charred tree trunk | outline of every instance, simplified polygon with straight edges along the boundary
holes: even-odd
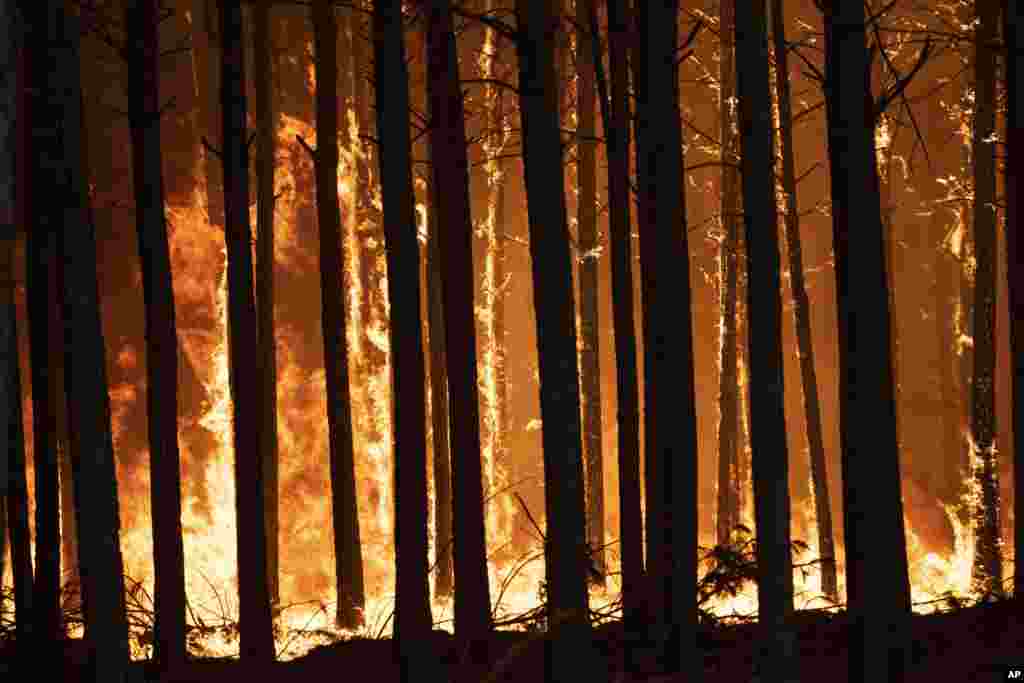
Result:
[[[377,0],[374,4],[373,22],[377,128],[381,132],[379,149],[390,311],[390,348],[394,349],[392,367],[394,444],[396,591],[394,634],[402,681],[429,679],[433,656],[428,647],[432,624],[427,577],[427,503],[424,358],[420,316],[419,251],[416,232],[409,121],[408,69],[404,57],[402,4],[396,0]]]
[[[6,303],[12,301],[15,287],[13,268],[15,247],[17,239],[16,196],[15,185],[17,176],[16,165],[17,151],[18,91],[18,47],[21,29],[15,0],[4,0],[0,5],[0,103],[0,158],[3,164],[0,168],[0,292],[3,298],[0,304],[4,310],[0,312],[0,349],[9,349],[11,337],[16,338],[14,320],[6,318]],[[0,368],[0,416],[9,416],[15,397],[8,393],[18,357],[16,353],[3,358]],[[9,449],[0,448],[0,499],[6,498],[10,489]],[[4,516],[0,529],[0,575],[2,577],[7,523]],[[0,506],[5,507],[6,500]]]
[[[870,73],[865,37],[865,15],[862,3],[824,2],[828,136],[833,198],[833,240],[835,252],[840,379],[840,423],[848,599],[851,616],[850,680],[903,681],[910,596],[902,506],[884,240],[873,131],[874,109],[870,94]]]
[[[577,144],[578,154],[577,179],[578,201],[577,210],[580,257],[579,273],[581,338],[580,367],[583,443],[586,478],[588,535],[593,580],[602,586],[605,580],[604,479],[603,475],[599,315],[598,252],[599,247],[596,179],[596,147],[594,55],[589,25],[590,0],[576,0],[577,33],[576,58],[578,72],[577,89]]]
[[[274,318],[275,297],[274,286],[274,162],[277,120],[272,101],[274,74],[272,59],[275,44],[269,18],[270,7],[263,3],[255,3],[252,8],[253,26],[254,86],[257,145],[256,175],[257,179],[257,256],[256,293],[258,324],[258,337],[262,385],[262,407],[260,424],[261,452],[263,467],[266,523],[268,590],[272,606],[280,604],[279,569],[278,446],[276,340]]]
[[[1010,339],[1013,371],[1011,383],[1013,413],[1014,455],[1013,470],[1015,492],[1021,491],[1024,486],[1024,347],[1024,274],[1021,270],[1024,259],[1024,233],[1020,226],[1020,192],[1024,190],[1021,186],[1021,138],[1024,128],[1022,116],[1021,89],[1016,80],[1020,75],[1024,52],[1020,32],[1024,22],[1021,3],[1004,0],[1002,4],[1003,18],[1003,33],[1007,51],[1005,79],[1007,92],[1006,135],[1006,147],[1007,157],[1005,182],[1008,289],[1010,302]],[[1015,553],[1014,568],[1014,594],[1019,599],[1024,596],[1024,495],[1014,494],[1015,548],[1020,549]]]
[[[167,227],[164,212],[164,181],[161,162],[160,112],[157,57],[159,50],[157,34],[158,4],[155,0],[135,0],[126,7],[128,90],[133,177],[139,250],[142,270],[145,307],[148,427],[150,449],[152,526],[154,553],[156,631],[154,658],[163,667],[176,668],[185,662],[185,573],[181,518],[182,514],[180,460],[177,436],[178,374],[177,336]]]
[[[476,353],[476,335],[473,304],[473,232],[465,125],[451,10],[448,0],[436,0],[430,5],[428,35],[428,86],[431,116],[430,154],[433,165],[435,193],[440,245],[436,251],[442,261],[435,266],[443,275],[441,282],[444,298],[445,338],[450,389],[450,421],[453,447],[452,474],[454,489],[454,513],[457,525],[454,550],[455,570],[455,634],[467,665],[458,674],[466,681],[478,680],[486,671],[486,638],[491,626],[484,519]]]
[[[807,433],[815,515],[817,524],[819,553],[821,557],[822,590],[832,602],[838,602],[838,588],[830,493],[823,438],[821,410],[818,391],[809,302],[804,273],[803,252],[796,198],[795,165],[793,147],[791,99],[782,0],[772,0],[773,33],[780,125],[779,129],[782,166],[782,182],[786,200],[785,235],[788,257],[801,378],[801,383]]]
[[[676,63],[678,1],[641,4],[638,9],[634,72],[637,107],[636,127],[645,381],[645,430],[647,506],[647,571],[651,579],[654,629],[659,646],[660,670],[693,672],[696,666],[695,650],[696,608],[697,502],[697,434],[691,302],[678,75]]]
[[[49,339],[55,311],[55,297],[52,274],[57,260],[57,234],[63,218],[59,205],[49,201],[49,194],[59,187],[64,163],[61,128],[63,99],[58,79],[68,74],[58,71],[57,40],[57,5],[44,1],[26,9],[28,31],[26,44],[29,102],[30,150],[29,217],[26,270],[32,381],[36,537],[33,606],[35,613],[35,635],[43,640],[58,639],[63,635],[59,601],[60,579],[60,545],[58,501],[58,462],[55,403],[49,358]]]
[[[335,562],[338,598],[337,624],[345,628],[353,628],[361,623],[364,595],[355,483],[355,465],[342,280],[343,249],[337,186],[338,146],[337,140],[338,110],[336,93],[337,73],[337,24],[334,7],[323,0],[314,4],[314,45],[317,87],[316,94],[317,148],[315,157],[317,186],[317,208],[320,237],[321,306],[328,399],[328,422],[330,433],[330,460],[335,538]]]
[[[974,196],[973,213],[976,264],[973,314],[974,364],[971,388],[972,474],[981,496],[980,504],[975,511],[975,555],[972,576],[972,584],[981,594],[1002,594],[1002,561],[1000,543],[998,463],[995,439],[996,429],[995,393],[995,321],[997,257],[995,150],[994,144],[996,96],[995,89],[996,49],[993,44],[997,38],[999,10],[995,0],[979,0],[976,5],[974,122],[972,148]]]
[[[263,463],[258,426],[262,408],[260,363],[257,351],[247,342],[258,337],[258,324],[254,302],[253,281],[252,239],[248,214],[249,184],[241,5],[238,0],[222,0],[219,4],[223,40],[221,58],[221,96],[223,139],[222,151],[226,241],[227,245],[230,390],[234,409],[233,432],[237,522],[240,654],[243,661],[255,665],[273,661],[275,655],[267,576]]]
[[[739,148],[735,86],[736,78],[733,37],[735,20],[733,2],[722,2],[720,12],[720,41],[721,59],[719,63],[721,134],[721,212],[722,232],[719,249],[720,343],[719,348],[720,372],[719,397],[717,508],[716,524],[717,544],[728,544],[737,526],[741,523],[739,466],[740,392],[738,368],[737,302],[738,288],[737,254],[739,247],[740,195],[739,174],[735,166],[739,160]]]
[[[69,403],[69,432],[72,436],[77,524],[84,542],[79,545],[79,561],[83,582],[85,635],[89,651],[89,678],[117,683],[125,679],[130,658],[125,601],[125,587],[119,535],[120,527],[117,484],[111,427],[104,344],[99,307],[95,233],[88,207],[88,176],[85,170],[79,48],[80,27],[78,18],[56,5],[50,10],[51,42],[61,107],[59,139],[65,156],[58,193],[67,209],[60,215],[63,225],[53,227],[60,235],[60,247],[66,270],[62,288],[66,374]]]
[[[765,0],[748,3],[735,0],[735,41],[740,125],[742,132],[742,177],[747,273],[748,330],[752,460],[757,548],[759,620],[762,630],[757,678],[781,682],[798,680],[798,655],[793,628],[793,573],[790,536],[790,510],[787,441],[785,415],[781,307],[781,274],[774,176],[774,129],[768,68],[769,56]]]
[[[549,642],[546,669],[547,681],[561,681],[587,677],[580,660],[590,641],[586,581],[586,540],[579,384],[577,365],[572,270],[565,196],[554,58],[558,19],[545,0],[517,0],[516,13],[520,33],[518,45],[523,161],[527,199],[539,367],[547,533],[545,551],[549,630],[560,634]]]
[[[222,138],[221,122],[218,117],[220,76],[217,63],[217,52],[221,42],[217,0],[192,0],[190,16],[192,24],[191,47],[197,104],[197,127],[202,137],[211,143]],[[219,160],[201,144],[198,152],[206,182],[206,207],[209,221],[212,226],[224,225],[224,210],[222,178],[217,165]]]

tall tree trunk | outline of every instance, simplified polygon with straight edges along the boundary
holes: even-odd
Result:
[[[142,270],[145,307],[148,427],[150,448],[152,527],[154,547],[156,634],[154,657],[162,666],[176,668],[185,662],[185,575],[181,517],[182,513],[180,459],[177,436],[178,376],[177,336],[167,227],[164,212],[164,181],[161,163],[161,152],[157,25],[159,8],[156,0],[135,0],[126,6],[128,91],[133,177],[139,250]]]
[[[13,261],[17,235],[16,200],[16,180],[18,101],[18,47],[21,30],[15,0],[3,0],[0,4],[0,94],[0,157],[3,161],[0,167],[0,269],[0,291],[3,295],[1,305],[13,300],[14,286]],[[8,393],[19,354],[4,357],[0,370],[0,416],[8,416],[15,398]],[[10,487],[9,449],[0,449],[0,499],[7,497]],[[16,334],[13,320],[7,319],[5,305],[0,318],[0,349],[10,349],[10,338]],[[3,554],[6,523],[0,525],[0,558]],[[2,574],[2,558],[0,560],[0,578]]]
[[[401,680],[429,679],[432,655],[427,647],[432,625],[427,577],[427,504],[424,366],[419,277],[419,247],[417,242],[411,160],[411,141],[408,116],[409,107],[408,76],[404,47],[402,3],[395,0],[375,0],[373,22],[377,128],[381,132],[379,149],[390,311],[390,348],[395,350],[392,364],[395,503],[394,507],[396,571],[395,642],[400,663]]]
[[[691,301],[679,93],[676,57],[679,3],[667,2],[638,5],[637,41],[633,63],[637,103],[636,130],[644,352],[647,531],[647,572],[651,577],[656,638],[660,639],[660,668],[664,671],[682,670],[693,675],[699,668],[695,654],[697,557],[697,433]]]
[[[231,394],[234,408],[233,435],[236,492],[240,654],[243,661],[256,666],[272,661],[275,657],[271,611],[267,583],[266,535],[263,472],[259,431],[252,426],[259,424],[262,406],[259,355],[247,341],[258,337],[258,329],[253,290],[252,240],[248,210],[249,188],[242,24],[241,3],[237,0],[222,0],[219,4],[223,40],[221,58],[221,97],[223,138],[222,153],[228,280],[229,368]]]
[[[751,440],[757,549],[759,621],[762,631],[757,677],[778,682],[798,681],[798,654],[791,620],[793,611],[793,572],[790,537],[790,510],[787,441],[785,416],[781,305],[781,274],[774,176],[774,128],[768,68],[769,56],[765,0],[748,3],[735,1],[735,41],[740,125],[742,132],[742,182],[748,281],[747,291],[749,368],[751,392]]]
[[[60,558],[57,433],[49,356],[50,327],[53,323],[55,298],[52,275],[57,257],[57,232],[63,219],[58,204],[49,201],[49,195],[59,184],[64,162],[61,134],[63,97],[60,88],[57,52],[48,48],[58,40],[57,5],[44,2],[25,9],[28,31],[26,44],[29,97],[29,120],[32,152],[29,209],[33,221],[28,228],[27,261],[26,265],[32,381],[36,538],[33,607],[35,611],[35,636],[44,639],[58,639],[63,635],[59,602]]]
[[[817,526],[823,593],[834,602],[838,602],[838,587],[831,502],[823,437],[821,410],[818,391],[810,312],[810,304],[805,281],[802,243],[796,197],[795,167],[793,145],[791,97],[782,0],[772,0],[772,20],[780,126],[779,130],[782,166],[782,182],[786,201],[785,230],[798,350],[815,514]]]
[[[716,525],[717,543],[728,544],[740,520],[739,489],[739,396],[737,314],[738,277],[737,252],[739,245],[740,195],[739,174],[735,166],[739,160],[739,147],[735,90],[736,77],[733,38],[735,20],[733,2],[721,2],[720,14],[719,104],[721,121],[721,211],[722,233],[719,246],[719,291],[720,303],[719,366],[720,372],[719,395],[717,507]]]
[[[1024,233],[1021,229],[1019,196],[1021,191],[1021,137],[1024,127],[1022,116],[1021,90],[1016,80],[1021,75],[1021,64],[1024,54],[1020,33],[1024,20],[1021,3],[1004,0],[1002,4],[1003,18],[1003,34],[1007,52],[1005,79],[1007,95],[1006,131],[1006,147],[1007,157],[1005,183],[1008,290],[1010,302],[1010,339],[1013,370],[1011,385],[1013,413],[1014,455],[1013,469],[1014,475],[1015,548],[1014,571],[1014,594],[1019,600],[1024,594],[1024,469],[1024,347],[1024,271]]]
[[[911,608],[900,482],[885,254],[873,131],[874,114],[865,33],[865,15],[862,3],[824,2],[828,136],[833,198],[833,240],[835,252],[840,379],[840,434],[842,458],[848,603],[852,621],[849,661],[851,681],[902,681],[904,676],[906,634]]]
[[[217,111],[219,100],[220,75],[218,71],[217,52],[221,44],[217,0],[192,0],[191,11],[191,52],[197,104],[197,128],[211,145],[222,137],[221,121],[218,120]],[[219,226],[225,224],[222,179],[217,167],[218,159],[201,144],[198,149],[206,182],[206,208],[210,225]]]
[[[577,40],[576,44],[577,82],[577,143],[578,237],[581,255],[579,268],[580,308],[580,372],[584,460],[586,467],[587,518],[591,565],[595,572],[594,578],[598,584],[604,585],[606,569],[605,557],[604,488],[602,441],[600,351],[598,229],[596,175],[596,147],[594,54],[592,44],[596,37],[590,35],[589,20],[591,0],[576,0]]]
[[[627,21],[629,3],[608,2],[609,65],[611,73],[611,95],[610,99],[600,57],[600,48],[595,40],[595,63],[603,126],[607,144],[612,291],[613,325],[615,344],[617,397],[620,541],[620,564],[624,630],[628,634],[626,660],[628,669],[632,669],[634,645],[642,625],[641,586],[643,567],[643,536],[640,500],[638,383],[634,312],[631,243],[629,149],[629,83],[627,57],[628,36]],[[590,25],[592,35],[599,36],[596,9],[591,5]]]
[[[79,563],[83,580],[85,634],[89,651],[89,679],[116,683],[125,680],[130,657],[125,602],[124,572],[121,554],[119,509],[103,337],[98,292],[95,232],[88,208],[88,175],[85,168],[79,50],[80,23],[76,15],[65,13],[59,4],[50,10],[54,67],[52,77],[60,79],[57,89],[62,106],[59,138],[65,155],[58,195],[63,198],[62,226],[53,228],[60,233],[60,247],[65,266],[62,293],[69,410],[69,433],[72,439],[77,526],[83,540],[79,547]]]
[[[554,46],[558,17],[545,0],[516,0],[516,15],[520,33],[518,45],[523,161],[526,189],[538,351],[547,533],[545,550],[549,629],[560,634],[548,643],[546,681],[561,681],[586,678],[580,657],[589,640],[588,605],[585,567],[587,543],[585,525],[580,406],[570,246],[566,210],[558,106],[558,84],[555,79]]]
[[[262,374],[262,406],[260,428],[265,500],[268,590],[272,606],[280,604],[279,573],[278,440],[276,342],[274,318],[275,297],[274,284],[274,160],[276,139],[277,117],[272,101],[274,74],[272,60],[275,44],[269,18],[270,7],[263,3],[256,3],[252,9],[253,26],[254,86],[257,150],[256,170],[257,180],[257,258],[256,291],[259,351]]]
[[[467,665],[457,674],[465,681],[478,680],[486,670],[485,638],[491,629],[490,606],[485,536],[476,353],[476,335],[473,304],[473,236],[465,123],[451,10],[448,0],[434,0],[430,7],[428,34],[428,87],[431,115],[430,156],[433,163],[436,209],[440,229],[438,254],[443,262],[436,265],[442,276],[447,362],[451,392],[450,419],[453,449],[454,516],[457,521],[454,552],[455,566],[455,634]]]
[[[995,440],[996,428],[995,393],[995,326],[997,238],[995,198],[995,89],[996,49],[993,45],[998,33],[998,7],[994,0],[979,0],[976,4],[974,121],[972,147],[974,197],[973,214],[976,265],[973,315],[974,363],[971,389],[972,419],[972,475],[982,498],[974,512],[975,552],[972,580],[975,589],[984,594],[1002,594],[1002,564],[1000,541],[998,464]]]
[[[345,323],[344,294],[342,286],[342,266],[344,262],[337,183],[338,152],[337,59],[337,23],[334,7],[324,0],[313,4],[314,46],[317,85],[316,92],[317,142],[316,158],[317,208],[320,237],[321,308],[328,398],[328,422],[330,438],[330,461],[335,539],[335,563],[338,599],[337,624],[344,628],[353,628],[361,624],[364,599],[362,565],[355,484],[355,465]]]

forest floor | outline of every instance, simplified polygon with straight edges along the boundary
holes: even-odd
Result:
[[[1024,610],[1009,600],[938,614],[913,616],[907,682],[976,681],[983,683],[1015,679],[1007,673],[1014,666],[1024,669]],[[218,683],[227,680],[271,681],[285,683],[344,680],[370,680],[374,683],[398,683],[398,671],[393,661],[390,640],[354,639],[316,648],[304,657],[248,672],[237,660],[193,660],[185,671],[173,676],[158,676],[143,662],[134,663],[129,681],[172,683]],[[800,680],[807,683],[846,683],[848,633],[843,614],[801,613],[796,618],[800,656]],[[756,623],[703,629],[699,641],[707,683],[751,682],[757,635]],[[497,631],[490,642],[491,673],[483,680],[496,683],[539,683],[544,680],[544,636],[521,632]],[[623,674],[623,632],[619,621],[595,629],[593,661],[580,664],[588,683],[684,683],[685,677]],[[75,683],[88,680],[81,674],[86,654],[80,640],[69,640],[64,643],[64,681]],[[29,679],[23,668],[16,665],[14,653],[0,646],[0,680],[14,682]],[[430,646],[443,670],[449,666],[455,656],[451,635],[438,631]]]

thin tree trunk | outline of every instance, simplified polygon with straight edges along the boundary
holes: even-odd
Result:
[[[198,115],[197,128],[211,145],[222,137],[221,121],[218,120],[217,111],[219,100],[220,75],[218,71],[217,52],[221,44],[217,0],[192,0],[191,11],[191,49]],[[219,226],[224,224],[224,209],[222,179],[218,167],[218,159],[201,144],[198,151],[201,159],[206,182],[206,208],[210,225]]]
[[[241,3],[237,0],[221,0],[220,5],[220,23],[223,38],[221,58],[221,96],[223,137],[222,152],[228,280],[229,368],[234,417],[233,426],[237,522],[240,654],[243,661],[253,665],[265,664],[275,658],[271,610],[267,582],[266,534],[263,473],[259,430],[252,427],[259,423],[262,403],[259,355],[248,341],[258,337],[258,328],[253,291],[252,239],[248,211],[249,188],[242,24]]]
[[[979,0],[976,5],[974,122],[972,148],[974,196],[973,213],[976,264],[973,315],[974,363],[971,390],[972,474],[982,498],[974,512],[975,550],[972,583],[979,592],[999,595],[1002,591],[1002,564],[1000,541],[998,465],[995,440],[996,428],[995,393],[995,327],[997,238],[995,198],[995,98],[996,53],[992,44],[997,38],[999,9],[994,1]]]
[[[607,2],[611,93],[610,99],[599,55],[601,51],[595,40],[595,63],[603,125],[607,142],[609,202],[613,320],[616,359],[621,577],[624,627],[627,637],[626,668],[632,670],[634,646],[642,627],[641,585],[643,570],[643,533],[640,501],[638,381],[634,313],[631,243],[629,149],[629,82],[627,58],[628,35],[627,26],[628,4]],[[599,36],[596,9],[591,5],[591,34]]]
[[[16,195],[15,185],[17,176],[16,160],[17,156],[18,86],[18,48],[21,30],[15,0],[3,0],[0,4],[0,159],[4,160],[0,172],[0,272],[0,290],[3,294],[3,303],[13,299],[14,285],[13,262],[17,238]],[[14,397],[7,392],[19,355],[15,354],[4,358],[0,370],[0,417],[10,414]],[[5,499],[10,489],[9,452],[5,449],[0,449],[0,499]],[[10,348],[10,337],[15,335],[14,321],[7,319],[5,310],[0,313],[0,349]],[[0,577],[3,577],[3,563],[6,523],[6,517],[0,527]]]
[[[586,467],[587,515],[591,565],[595,573],[591,578],[600,585],[604,585],[606,569],[605,557],[604,488],[602,441],[600,352],[598,229],[596,174],[596,145],[594,56],[589,26],[590,0],[576,0],[577,35],[576,58],[578,75],[577,84],[577,179],[578,201],[577,205],[578,237],[581,255],[579,270],[581,339],[580,356],[580,372],[584,460]]]
[[[185,575],[181,517],[182,513],[180,459],[177,437],[178,375],[177,335],[167,228],[164,212],[164,181],[161,163],[160,112],[157,58],[159,50],[157,39],[158,6],[156,0],[135,0],[126,7],[128,61],[128,90],[136,219],[145,304],[148,428],[150,447],[152,528],[154,546],[156,632],[154,658],[162,667],[177,668],[185,662]]]
[[[85,632],[90,654],[88,667],[91,680],[117,683],[125,679],[130,658],[123,567],[119,537],[120,527],[117,484],[111,427],[104,344],[99,306],[95,233],[88,207],[88,175],[85,168],[79,50],[80,25],[77,15],[65,14],[58,5],[53,13],[57,49],[51,51],[61,82],[59,91],[62,98],[62,142],[66,160],[60,193],[65,199],[60,244],[66,270],[62,289],[70,431],[74,457],[77,525],[83,541],[79,546],[79,561],[83,582]]]
[[[473,232],[465,125],[451,10],[448,0],[435,0],[430,7],[428,33],[428,89],[432,122],[430,144],[438,223],[442,227],[435,252],[442,260],[435,266],[444,276],[441,281],[444,298],[445,339],[450,388],[450,420],[453,450],[454,513],[457,525],[454,550],[455,570],[455,632],[464,665],[457,675],[466,682],[478,680],[486,670],[486,638],[491,628],[483,501],[475,323],[473,305]]]
[[[274,161],[276,138],[277,116],[272,103],[274,72],[272,61],[275,45],[269,17],[270,7],[263,3],[257,3],[252,8],[253,26],[254,86],[257,145],[256,173],[257,177],[257,271],[256,276],[259,353],[262,371],[262,405],[260,430],[263,467],[266,523],[268,590],[272,606],[280,604],[279,571],[278,444],[276,343],[274,317],[275,298],[274,285]]]
[[[408,68],[404,57],[402,4],[396,0],[374,2],[373,22],[377,128],[381,132],[379,149],[390,311],[390,348],[394,350],[392,366],[394,444],[396,592],[394,627],[396,653],[400,660],[401,681],[429,680],[433,658],[428,646],[432,625],[427,577],[427,504],[424,366],[419,277],[419,246],[417,242],[411,160],[409,120]],[[456,571],[456,580],[460,581],[462,572]]]
[[[554,45],[558,18],[546,0],[516,0],[517,24],[521,33],[518,45],[523,161],[526,188],[538,350],[547,536],[545,549],[549,631],[559,632],[548,644],[546,681],[585,680],[589,631],[585,565],[587,545],[585,523],[579,382],[577,364],[571,255],[566,210],[558,106],[558,84],[555,78]]]
[[[719,365],[720,369],[718,443],[717,544],[728,544],[740,520],[739,489],[739,398],[737,312],[738,281],[737,254],[739,246],[740,196],[739,175],[735,165],[739,160],[739,146],[735,89],[736,80],[733,37],[735,20],[733,2],[721,2],[720,21],[719,104],[721,120],[721,218],[723,230],[719,247],[719,286],[720,306]]]
[[[784,394],[784,364],[782,348],[781,271],[774,176],[775,157],[770,86],[766,0],[749,3],[735,1],[735,41],[740,120],[742,132],[742,182],[748,281],[747,291],[749,368],[751,395],[751,438],[757,549],[759,622],[762,630],[757,677],[779,683],[798,680],[798,655],[793,624],[793,573],[790,536],[790,510],[787,442]]]
[[[817,525],[819,554],[821,558],[822,591],[831,600],[838,603],[838,587],[830,494],[823,438],[821,410],[818,391],[810,312],[810,304],[805,281],[802,244],[796,195],[795,165],[793,147],[791,98],[782,0],[772,0],[772,19],[780,125],[779,129],[782,164],[782,180],[786,202],[785,230],[798,350],[815,514]]]
[[[335,563],[338,599],[337,624],[344,628],[354,628],[361,623],[364,594],[355,484],[355,467],[342,273],[344,260],[337,186],[338,149],[337,139],[338,115],[336,90],[337,76],[337,23],[334,8],[328,1],[314,3],[314,45],[317,87],[316,95],[317,139],[316,162],[318,223],[320,234],[321,307],[328,400],[328,424],[330,432],[330,459],[335,537]]]
[[[851,619],[850,681],[900,681],[904,678],[906,637],[910,611],[910,594],[901,496],[884,239],[878,185],[873,128],[874,115],[865,36],[865,15],[862,3],[832,2],[824,4],[828,133],[833,199],[833,239],[835,254],[840,380],[840,439],[842,451],[843,489],[848,601]]]
[[[694,675],[698,668],[695,646],[697,612],[694,588],[697,582],[697,431],[691,301],[678,75],[677,70],[678,2],[639,4],[634,69],[637,110],[636,130],[643,321],[645,393],[645,432],[647,504],[647,570],[652,583],[653,623],[662,671],[681,671]]]

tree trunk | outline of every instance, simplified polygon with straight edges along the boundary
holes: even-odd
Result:
[[[997,237],[995,199],[995,148],[992,140],[995,134],[995,87],[996,53],[992,44],[997,38],[999,9],[994,1],[979,0],[976,5],[974,121],[972,147],[974,198],[973,215],[976,265],[973,315],[974,363],[971,389],[972,475],[982,498],[974,511],[975,547],[972,584],[979,593],[999,595],[1002,591],[1002,564],[1000,541],[998,464],[995,440],[996,428],[995,393],[995,328]]]
[[[748,332],[752,460],[757,548],[759,623],[762,629],[757,678],[781,682],[798,680],[798,654],[791,620],[793,611],[793,573],[790,536],[790,510],[787,441],[785,415],[781,309],[781,274],[774,176],[774,129],[768,68],[769,56],[765,0],[749,3],[738,0],[734,6],[739,119],[742,132],[742,183],[748,280],[747,297],[749,317]]]
[[[578,198],[577,211],[580,260],[579,272],[581,337],[580,358],[580,372],[584,460],[586,468],[587,515],[590,563],[595,573],[592,577],[598,584],[604,585],[606,569],[605,557],[604,490],[602,443],[599,302],[598,267],[598,230],[596,172],[596,147],[594,55],[592,44],[596,37],[591,36],[589,26],[590,0],[576,0],[577,33],[576,60],[578,73],[577,86],[577,184]]]
[[[203,137],[212,145],[223,137],[217,110],[219,103],[220,74],[218,73],[217,52],[221,44],[217,0],[192,0],[190,16],[192,24],[191,39],[191,49],[197,106],[197,127]],[[210,226],[222,226],[224,222],[224,209],[222,179],[217,167],[219,159],[201,144],[198,151],[205,177],[206,207]]]
[[[54,46],[50,53],[55,60],[53,75],[61,80],[58,87],[62,107],[60,140],[65,156],[59,193],[64,198],[61,233],[60,244],[65,266],[62,293],[65,328],[66,380],[69,399],[69,431],[74,459],[75,496],[78,528],[83,541],[79,546],[79,561],[83,582],[85,632],[89,651],[90,680],[118,682],[125,679],[130,658],[123,568],[119,537],[120,527],[117,484],[113,447],[104,345],[99,306],[95,233],[88,207],[88,175],[84,167],[79,48],[80,25],[76,14],[65,15],[59,5],[51,9]]]
[[[35,635],[43,640],[58,639],[63,635],[59,602],[60,578],[60,545],[58,501],[58,465],[56,417],[49,359],[50,331],[55,312],[55,295],[52,276],[57,260],[57,232],[63,219],[58,205],[50,201],[50,195],[59,185],[65,159],[60,137],[64,103],[58,79],[69,74],[58,71],[57,52],[48,48],[58,40],[56,21],[57,9],[54,4],[43,2],[26,9],[27,36],[27,82],[30,89],[28,123],[31,128],[30,148],[29,216],[26,271],[31,355],[35,491],[35,567],[33,605],[35,612]]]
[[[694,673],[698,667],[695,654],[697,557],[697,433],[691,300],[678,77],[676,63],[678,1],[639,5],[634,66],[637,113],[636,127],[645,386],[645,430],[647,505],[647,570],[652,584],[653,624],[660,647],[660,669]]]
[[[248,211],[249,185],[241,3],[237,0],[223,0],[219,4],[223,40],[221,58],[221,97],[223,137],[222,150],[228,281],[229,368],[231,396],[234,408],[233,433],[236,496],[240,655],[245,663],[261,666],[275,658],[271,608],[268,594],[263,471],[259,430],[252,426],[259,424],[262,407],[260,363],[258,354],[249,341],[258,337],[258,329],[253,290],[252,239]]]
[[[340,627],[351,629],[362,623],[364,593],[355,483],[355,465],[345,323],[344,294],[342,286],[342,265],[344,261],[337,187],[338,145],[337,141],[338,113],[336,92],[337,74],[337,23],[334,7],[324,0],[314,4],[314,46],[317,85],[316,94],[317,146],[316,154],[317,208],[320,243],[321,305],[328,401],[328,422],[330,437],[330,461],[335,539],[335,560],[338,600],[337,622]]]
[[[443,275],[445,334],[450,390],[450,420],[453,450],[454,513],[457,525],[454,550],[455,570],[455,632],[466,666],[458,673],[462,681],[478,680],[486,671],[486,638],[491,628],[484,518],[475,323],[473,305],[473,232],[465,125],[451,10],[448,0],[435,0],[430,6],[428,34],[428,86],[431,116],[430,155],[433,164],[435,193],[440,243],[436,251],[442,261],[435,266]]]
[[[390,348],[394,350],[392,366],[394,444],[396,592],[394,635],[402,681],[428,679],[433,657],[428,647],[432,624],[427,576],[427,504],[424,359],[420,311],[419,260],[412,179],[409,119],[408,69],[404,57],[402,3],[395,0],[379,0],[374,3],[373,21],[377,127],[381,132],[379,149],[390,311]],[[461,580],[462,572],[456,571],[456,581]]]
[[[903,681],[910,596],[900,482],[885,254],[873,131],[874,116],[865,35],[865,17],[862,3],[825,3],[826,86],[829,153],[833,192],[833,242],[835,251],[840,378],[840,438],[842,458],[848,603],[851,615],[850,681]]]
[[[737,252],[739,247],[740,193],[738,172],[735,166],[739,160],[737,113],[735,101],[735,72],[733,34],[735,21],[733,2],[722,2],[720,12],[720,32],[719,95],[721,123],[721,210],[722,232],[719,248],[719,288],[720,306],[719,365],[720,373],[719,396],[717,505],[716,528],[718,544],[728,544],[740,521],[739,488],[739,398],[737,314],[738,277],[737,266]]]
[[[526,188],[538,350],[547,532],[545,549],[549,631],[559,632],[548,644],[546,676],[548,681],[586,680],[586,673],[581,667],[589,643],[588,602],[586,586],[586,540],[579,384],[570,246],[566,210],[558,106],[558,84],[555,79],[554,46],[558,18],[545,0],[517,0],[516,12],[520,34],[518,46],[523,162]]]
[[[1002,4],[1003,18],[1003,33],[1007,51],[1005,79],[1007,95],[1006,133],[1006,149],[1007,157],[1005,183],[1008,290],[1010,302],[1010,340],[1013,369],[1011,383],[1013,415],[1014,453],[1013,471],[1014,475],[1015,549],[1014,570],[1014,594],[1019,600],[1024,594],[1024,477],[1024,350],[1021,346],[1024,342],[1024,274],[1021,270],[1024,259],[1024,233],[1021,229],[1019,196],[1021,191],[1021,137],[1024,126],[1022,119],[1021,90],[1016,80],[1020,76],[1024,47],[1021,43],[1022,9],[1021,3],[1004,0]]]
[[[803,252],[796,195],[795,167],[793,145],[791,99],[782,0],[772,0],[772,19],[780,125],[779,129],[782,166],[782,180],[786,202],[785,225],[785,237],[788,256],[803,398],[819,550],[823,592],[832,602],[839,602],[831,502],[823,438],[821,410],[818,391],[809,302],[804,273]]]
[[[596,40],[594,58],[603,126],[607,143],[609,203],[613,321],[616,362],[620,535],[620,564],[624,630],[633,640],[642,628],[641,587],[643,568],[643,536],[640,500],[638,383],[634,312],[631,243],[629,149],[629,88],[627,54],[628,38],[627,27],[628,3],[607,2],[611,93],[609,97]],[[591,5],[590,26],[593,35],[599,36],[596,9]],[[626,668],[632,671],[634,643],[627,641]]]
[[[278,442],[276,343],[274,319],[275,296],[274,289],[274,162],[277,120],[272,101],[274,74],[272,62],[275,45],[269,17],[270,9],[267,4],[257,3],[252,8],[253,30],[255,115],[257,132],[257,270],[256,277],[259,353],[262,372],[262,405],[260,430],[263,467],[266,523],[268,590],[272,606],[280,604],[279,573]]]
[[[17,234],[16,201],[16,160],[19,152],[17,143],[18,99],[18,46],[21,29],[15,0],[4,0],[0,5],[0,96],[0,156],[4,161],[0,171],[0,269],[0,291],[4,295],[0,306],[13,299],[14,287],[13,263]],[[11,385],[11,379],[18,360],[18,353],[4,358],[0,368],[0,416],[9,416],[14,399],[7,391]],[[9,451],[0,448],[0,499],[6,498],[10,489]],[[0,349],[10,348],[10,339],[15,333],[14,321],[6,319],[6,310],[2,310],[0,316]],[[6,519],[0,526],[0,577],[3,576],[3,565]]]

